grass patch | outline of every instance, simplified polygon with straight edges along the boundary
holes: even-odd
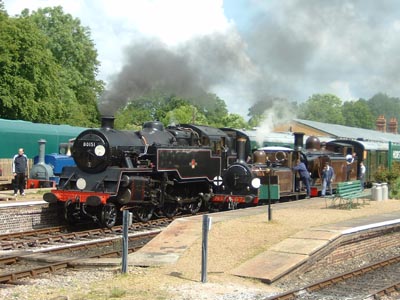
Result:
[[[117,287],[113,287],[111,290],[110,295],[111,298],[120,298],[126,295],[126,291],[122,289]]]

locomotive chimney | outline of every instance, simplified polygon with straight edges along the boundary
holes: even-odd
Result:
[[[114,127],[114,118],[115,120],[114,116],[102,116],[101,121],[101,127],[105,129],[113,129]]]
[[[46,140],[42,139],[40,139],[39,141],[38,139],[39,147],[38,164],[44,164],[45,162],[45,148]]]
[[[238,162],[245,162],[245,149],[246,139],[244,138],[238,138],[237,141],[237,146],[238,158]]]
[[[296,151],[300,151],[303,149],[304,141],[303,143],[304,133],[300,132],[295,132],[294,135],[294,150]]]

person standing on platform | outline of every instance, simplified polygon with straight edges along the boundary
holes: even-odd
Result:
[[[322,187],[321,196],[324,197],[325,197],[326,193],[326,189],[329,188],[330,190],[330,195],[332,195],[332,184],[334,177],[334,172],[333,168],[329,165],[329,162],[325,162],[325,165],[322,172]]]
[[[359,178],[362,190],[364,190],[365,177],[366,173],[366,168],[363,161],[361,161],[360,164],[360,173]]]
[[[352,154],[350,153],[346,155],[346,181],[350,181],[350,178],[352,170],[352,166],[355,160],[356,154],[354,151]]]
[[[297,159],[296,164],[297,162],[296,166],[293,167],[293,170],[298,172],[303,183],[303,184],[306,188],[306,198],[310,198],[311,191],[310,182],[310,174],[305,165],[300,159]]]
[[[24,190],[25,188],[25,178],[28,168],[28,159],[26,155],[24,153],[24,149],[20,148],[17,154],[13,157],[12,166],[12,171],[14,178],[14,196],[17,196],[18,189],[19,191],[21,196],[25,196]]]

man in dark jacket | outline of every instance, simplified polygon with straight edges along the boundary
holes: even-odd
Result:
[[[296,159],[298,160],[296,161],[297,165],[293,167],[293,170],[298,172],[302,181],[304,186],[306,187],[306,191],[307,193],[306,198],[310,198],[311,189],[310,186],[310,174],[305,165],[300,159]]]
[[[12,167],[12,171],[14,178],[14,196],[17,196],[18,189],[20,191],[20,195],[25,196],[24,190],[25,186],[25,176],[27,172],[28,166],[28,159],[26,155],[24,153],[24,149],[20,148],[18,152],[13,158]]]

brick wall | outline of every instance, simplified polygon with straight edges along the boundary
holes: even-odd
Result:
[[[326,247],[311,257],[307,263],[299,268],[303,270],[310,270],[327,266],[328,265],[333,265],[338,264],[350,259],[363,256],[371,252],[371,249],[377,250],[382,249],[388,249],[400,246],[400,226],[395,225],[363,231],[349,235],[343,236],[334,241],[327,247]]]
[[[5,207],[0,209],[0,234],[27,231],[42,228],[61,225],[62,220],[58,220],[56,208],[47,204],[41,205],[23,206],[9,207]]]

